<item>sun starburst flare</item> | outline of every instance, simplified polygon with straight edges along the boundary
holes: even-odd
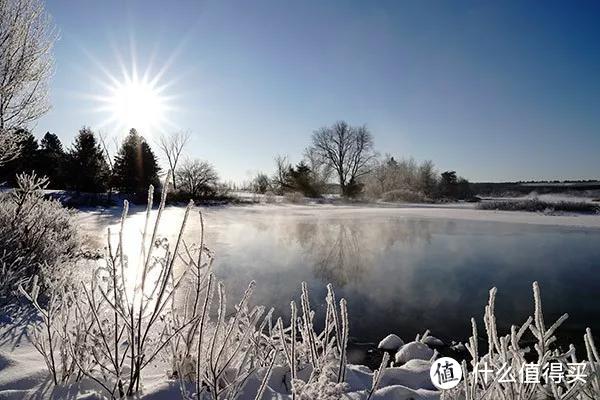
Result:
[[[143,73],[138,73],[140,69],[134,54],[131,54],[131,63],[124,63],[118,51],[115,57],[120,65],[120,73],[116,75],[89,53],[88,54],[102,73],[98,75],[97,81],[99,94],[85,97],[91,98],[93,102],[93,110],[101,114],[101,118],[96,125],[100,130],[108,130],[117,135],[124,135],[129,129],[134,128],[147,137],[151,137],[177,128],[177,124],[173,123],[173,114],[177,112],[174,102],[175,97],[167,92],[174,82],[163,82],[165,73],[169,66],[170,60],[156,73],[151,72],[153,67],[149,64]]]

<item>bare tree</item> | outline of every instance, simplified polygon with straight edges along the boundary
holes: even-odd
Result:
[[[307,150],[316,154],[330,166],[334,170],[338,177],[342,195],[346,196],[351,195],[353,187],[357,182],[358,178],[368,173],[369,165],[375,156],[373,149],[373,138],[370,132],[365,126],[353,127],[344,121],[338,121],[330,127],[324,127],[314,132],[312,138],[312,145]]]
[[[172,175],[173,189],[177,190],[177,182],[176,171],[178,162],[181,154],[184,148],[191,138],[189,132],[177,132],[166,135],[159,136],[158,145],[160,150],[167,160]]]
[[[41,0],[1,0],[0,5],[0,135],[18,128],[22,128],[48,111],[50,107],[48,100],[48,82],[53,70],[53,61],[52,50],[57,37],[57,33],[49,15],[45,10]]]
[[[275,190],[278,194],[282,194],[288,186],[288,177],[291,165],[287,156],[285,155],[278,155],[274,158],[275,164],[275,171],[273,176],[271,180]]]
[[[330,164],[313,148],[306,148],[304,155],[304,159],[305,163],[309,166],[311,173],[311,178],[315,185],[318,186],[320,191],[323,192],[329,182],[332,175],[333,171]]]
[[[49,17],[40,0],[0,0],[0,166],[18,157],[21,148],[18,130],[45,113],[49,109],[47,83],[52,71],[53,61],[51,52],[57,36]]]
[[[213,194],[218,181],[218,176],[213,166],[209,162],[198,160],[187,160],[176,170],[176,176],[180,183],[180,189],[188,193],[193,197],[198,196],[204,196]]]

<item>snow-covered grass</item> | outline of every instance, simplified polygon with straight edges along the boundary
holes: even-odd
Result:
[[[533,285],[535,310],[533,314],[521,325],[512,325],[510,331],[503,336],[498,332],[495,314],[496,288],[491,289],[484,316],[485,330],[487,337],[487,352],[480,352],[479,335],[475,319],[471,319],[472,333],[467,348],[471,356],[470,371],[465,360],[462,364],[464,379],[463,384],[455,389],[444,391],[441,398],[446,400],[515,399],[529,399],[550,398],[559,400],[574,399],[582,399],[591,400],[600,398],[600,359],[591,330],[587,329],[584,336],[587,360],[578,360],[575,347],[571,344],[567,351],[563,351],[555,346],[556,339],[555,335],[561,324],[568,318],[568,313],[562,316],[548,327],[543,315],[540,289],[536,281]],[[549,373],[547,368],[569,374],[577,363],[581,365],[581,380],[560,378]],[[531,366],[537,374],[538,379],[533,379],[531,383],[525,383],[517,376],[524,371],[527,365]],[[495,371],[507,371],[512,378],[507,379],[497,372],[491,379],[484,379],[481,374],[483,368]],[[533,348],[524,344],[524,338],[528,332],[532,334],[534,339]]]
[[[535,309],[532,316],[519,326],[514,325],[504,337],[498,331],[495,315],[496,290],[492,288],[484,317],[488,351],[481,352],[481,338],[476,322],[472,320],[473,333],[467,346],[473,360],[462,364],[464,380],[457,388],[441,392],[436,390],[429,376],[432,361],[438,353],[428,348],[429,337],[427,333],[395,350],[385,353],[379,368],[374,372],[363,366],[346,365],[341,372],[337,336],[346,334],[331,327],[330,336],[309,331],[311,313],[305,314],[306,302],[293,315],[299,319],[288,327],[280,319],[274,324],[267,318],[260,324],[259,329],[229,330],[242,321],[236,312],[226,320],[221,312],[214,321],[223,327],[203,337],[209,340],[206,344],[197,343],[198,347],[204,349],[205,358],[199,360],[208,377],[216,371],[223,371],[222,385],[217,386],[203,381],[200,385],[203,398],[274,399],[339,400],[482,399],[539,399],[544,398],[594,400],[600,397],[600,360],[591,331],[585,332],[586,360],[578,360],[573,347],[564,352],[555,347],[555,335],[566,315],[547,327],[542,311],[540,289],[534,282]],[[11,316],[3,316],[3,324],[0,330],[0,399],[87,398],[108,398],[100,383],[84,377],[69,379],[54,386],[43,357],[36,353],[26,332],[30,318],[12,309]],[[193,362],[180,364],[176,374],[166,372],[172,352],[165,351],[166,361],[153,363],[145,374],[138,396],[151,399],[197,398],[199,384],[194,377],[198,361],[195,357],[173,360],[176,364],[186,359]],[[486,381],[473,370],[483,365],[497,372],[507,367],[517,372],[527,364],[537,366],[541,379],[539,384],[503,382],[496,376]],[[567,370],[570,363],[583,363],[584,382],[556,381],[543,376],[542,365],[555,362]],[[223,370],[215,366],[219,358],[242,360],[235,368]],[[233,337],[230,346],[213,348],[214,337]],[[533,348],[524,345],[527,331],[536,339]],[[237,390],[228,397],[221,397],[216,394],[233,386]],[[397,361],[391,364],[389,355],[395,353]],[[237,309],[244,309],[245,295]],[[253,339],[244,341],[242,345],[237,341],[244,337]],[[88,352],[102,351],[86,346]],[[336,324],[333,315],[329,323]],[[183,334],[181,341],[189,339]]]

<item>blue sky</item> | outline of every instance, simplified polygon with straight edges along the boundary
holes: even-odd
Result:
[[[68,144],[82,124],[101,129],[108,135],[124,135],[127,131],[101,125],[110,116],[97,111],[98,105],[90,96],[105,95],[106,72],[120,79],[120,64],[130,68],[132,58],[140,70],[149,69],[152,77],[162,69],[161,81],[174,109],[168,113],[175,129],[188,129],[194,137],[186,155],[212,161],[224,180],[247,180],[258,170],[272,171],[274,154],[286,154],[298,162],[313,130],[343,118],[353,124],[366,124],[374,134],[377,151],[419,160],[432,159],[440,170],[452,169],[473,181],[600,178],[600,2],[508,1],[195,1],[49,0],[47,6],[62,34],[55,48],[56,70],[51,86],[52,111],[38,121],[34,131],[38,137],[50,130]],[[140,132],[152,143],[155,132]]]

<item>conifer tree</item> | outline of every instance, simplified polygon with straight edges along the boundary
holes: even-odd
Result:
[[[69,187],[80,192],[93,192],[97,193],[106,191],[109,183],[109,169],[101,147],[91,129],[87,127],[83,127],[79,132],[75,140],[73,147],[70,151],[68,164],[69,170],[67,174]]]
[[[66,159],[66,155],[61,142],[57,135],[47,132],[40,142],[40,148],[38,151],[38,174],[48,177],[49,181],[49,187],[55,189],[63,189],[65,185]]]
[[[139,135],[135,129],[131,129],[128,135],[124,140],[118,153],[115,158],[113,174],[113,183],[115,188],[124,193],[138,194],[147,192],[149,185],[159,186],[158,173],[160,169],[158,165],[156,157],[148,144],[143,137]]]

